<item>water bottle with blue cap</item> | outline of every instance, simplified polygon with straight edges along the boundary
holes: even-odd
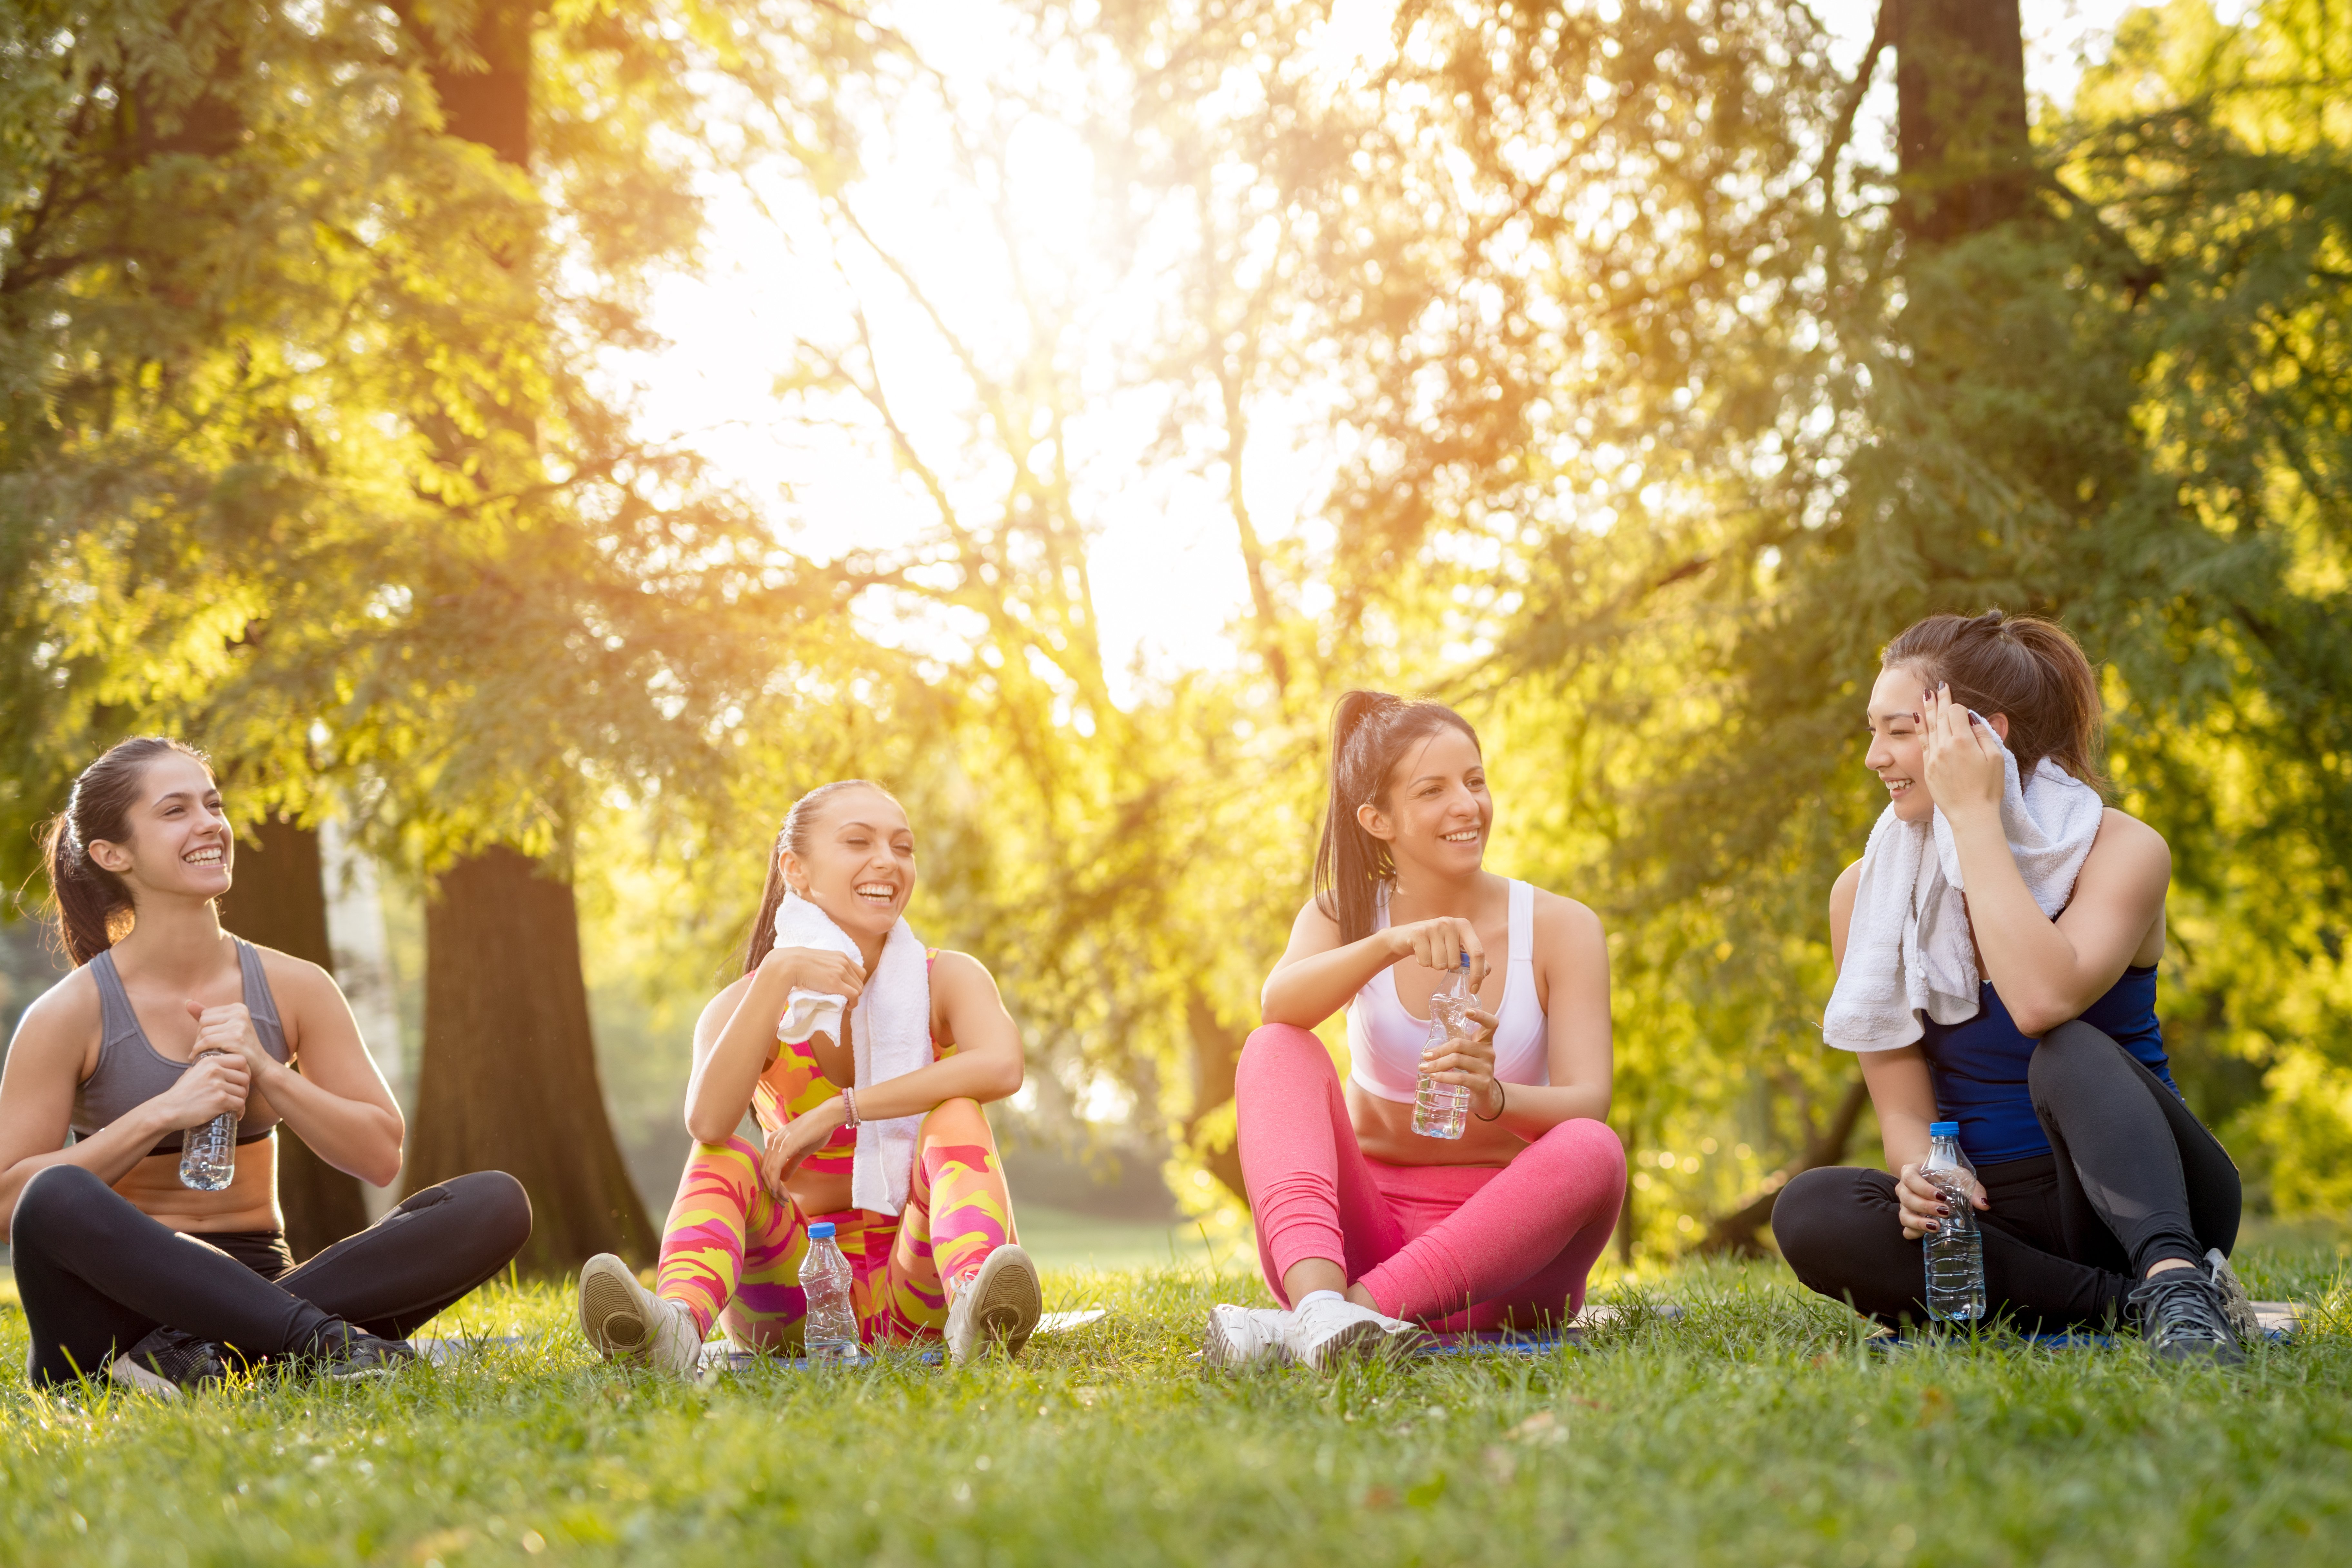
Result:
[[[805,1295],[804,1345],[806,1356],[812,1363],[844,1363],[856,1361],[862,1353],[859,1327],[852,1302],[852,1271],[835,1239],[836,1227],[833,1222],[816,1222],[809,1226],[807,1251],[799,1268],[799,1279]]]
[[[1959,1146],[1958,1121],[1937,1121],[1930,1124],[1931,1149],[1919,1173],[1939,1191],[1949,1212],[1925,1235],[1926,1302],[1930,1316],[1937,1321],[1965,1326],[1981,1321],[1987,1310],[1981,1234],[1976,1220],[1972,1196],[1976,1187],[1974,1168]]]

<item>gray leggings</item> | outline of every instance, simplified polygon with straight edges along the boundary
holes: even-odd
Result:
[[[2171,1258],[2200,1262],[2207,1249],[2232,1250],[2241,1215],[2240,1174],[2224,1149],[2172,1090],[2106,1034],[2078,1020],[2055,1028],[2038,1044],[2028,1064],[2029,1092],[2053,1153],[1986,1166],[1978,1173],[1991,1208],[1977,1215],[1983,1235],[1989,1309],[2030,1331],[2103,1324],[2121,1319],[2123,1299],[2153,1263]],[[1925,1321],[1922,1244],[1903,1239],[1895,1178],[1883,1171],[1842,1167],[1809,1171],[1791,1181],[1778,1199],[1771,1224],[1781,1251],[1802,1283],[1884,1322]]]

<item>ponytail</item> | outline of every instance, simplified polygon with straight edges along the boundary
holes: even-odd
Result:
[[[2009,721],[2008,748],[2016,756],[2021,783],[2045,756],[2079,781],[2105,793],[2108,784],[2103,772],[2104,711],[2097,674],[2075,640],[2054,621],[1991,609],[1980,616],[1935,615],[1916,623],[1887,645],[1881,666],[1915,669],[1927,686],[1948,682],[1954,699],[1981,715],[2005,714]]]
[[[89,854],[92,842],[126,842],[130,836],[130,812],[137,802],[148,763],[174,751],[210,767],[205,754],[173,739],[149,736],[127,740],[110,749],[79,774],[65,809],[48,824],[42,837],[42,850],[54,907],[54,937],[59,948],[78,968],[108,949],[126,931],[135,905],[129,889],[117,875],[98,864]]]
[[[1449,725],[1461,731],[1476,746],[1476,733],[1460,715],[1443,703],[1366,690],[1343,693],[1333,711],[1329,797],[1313,872],[1317,906],[1339,924],[1342,942],[1355,942],[1372,933],[1380,884],[1392,878],[1395,868],[1389,846],[1368,832],[1357,817],[1360,805],[1386,805],[1391,771],[1411,745]]]
[[[786,849],[804,858],[808,853],[817,816],[824,801],[841,793],[860,788],[871,790],[898,804],[886,787],[868,780],[853,778],[830,782],[807,792],[792,805],[772,846],[760,908],[748,936],[741,973],[751,974],[774,947],[774,918],[789,889],[781,863]]]

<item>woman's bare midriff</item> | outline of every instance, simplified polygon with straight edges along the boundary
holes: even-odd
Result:
[[[179,1153],[149,1155],[114,1184],[114,1190],[149,1216],[174,1230],[199,1235],[208,1232],[270,1231],[283,1228],[283,1219],[277,1202],[275,1139],[264,1139],[237,1146],[235,1173],[229,1186],[217,1192],[202,1192],[187,1187],[179,1180]]]
[[[786,1190],[804,1215],[819,1215],[844,1212],[853,1207],[851,1178],[833,1173],[812,1173],[797,1171],[786,1182]]]
[[[1506,1165],[1528,1145],[1525,1140],[1497,1125],[1483,1123],[1472,1117],[1459,1140],[1431,1139],[1412,1132],[1412,1105],[1375,1097],[1350,1080],[1347,1086],[1347,1102],[1360,1147],[1367,1157],[1387,1163],[1407,1165],[1454,1165],[1498,1167]]]

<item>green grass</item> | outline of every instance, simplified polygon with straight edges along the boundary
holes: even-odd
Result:
[[[2136,1350],[1921,1349],[1889,1357],[1865,1348],[1849,1314],[1800,1296],[1777,1268],[1687,1268],[1625,1294],[1681,1302],[1680,1321],[1637,1320],[1557,1357],[1410,1363],[1319,1379],[1300,1371],[1204,1378],[1188,1359],[1210,1302],[1264,1298],[1244,1268],[1051,1276],[1048,1306],[1099,1301],[1115,1311],[1104,1325],[1034,1343],[1024,1360],[955,1373],[897,1359],[848,1375],[755,1371],[698,1388],[602,1368],[582,1351],[556,1289],[496,1289],[464,1307],[452,1328],[529,1335],[526,1346],[373,1387],[239,1386],[174,1406],[130,1396],[0,1393],[0,1563],[1255,1563],[1361,1568],[1383,1563],[2344,1563],[2352,1545],[2352,1289],[2335,1245],[2241,1253],[2256,1294],[2321,1302],[2329,1317],[2294,1347],[2261,1349],[2239,1373],[2157,1369]],[[22,1356],[23,1317],[0,1307],[0,1352]]]

